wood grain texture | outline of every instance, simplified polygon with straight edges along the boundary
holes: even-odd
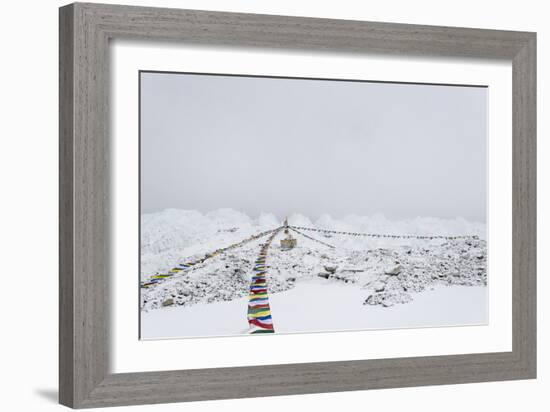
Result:
[[[536,36],[531,37],[513,59],[513,197],[513,352],[518,352],[523,366],[536,375],[536,206]]]
[[[261,15],[76,3],[60,8],[60,403],[75,408],[279,395],[534,378],[536,374],[536,166],[536,37],[534,33]],[[109,264],[109,175],[108,96],[109,40],[115,38],[302,50],[327,50],[345,53],[373,53],[503,59],[511,61],[513,68],[513,351],[501,353],[317,363],[123,374],[110,374],[108,346]]]
[[[73,120],[74,103],[73,98],[73,52],[74,22],[69,13],[60,13],[59,58],[60,65],[59,82],[59,131],[60,135],[59,148],[59,261],[60,268],[59,275],[59,388],[59,400],[66,404],[73,404],[73,393],[74,371],[73,360],[74,354],[72,341],[74,337],[73,319],[73,234],[74,230],[73,221]]]

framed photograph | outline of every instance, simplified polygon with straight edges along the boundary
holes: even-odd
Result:
[[[76,3],[60,8],[60,403],[77,408],[536,378],[536,37],[535,33]]]
[[[486,206],[487,142],[487,86],[476,86],[379,82],[140,71],[140,164],[141,244],[140,333],[142,339],[397,328],[476,325],[488,323]]]

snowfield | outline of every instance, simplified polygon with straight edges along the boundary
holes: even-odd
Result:
[[[275,238],[267,256],[267,277],[269,298],[275,331],[281,333],[388,328],[426,327],[485,324],[487,320],[486,228],[484,224],[469,222],[463,219],[446,220],[433,218],[419,218],[403,221],[391,221],[381,216],[364,217],[352,216],[337,220],[326,215],[313,222],[305,216],[293,215],[288,218],[290,225],[341,231],[415,235],[476,235],[480,239],[431,240],[359,237],[303,231],[305,234],[334,246],[329,247],[291,232],[299,244],[292,250],[282,250],[279,242],[285,236],[281,231]],[[147,339],[198,336],[220,336],[246,333],[248,327],[246,315],[251,271],[265,237],[218,255],[198,265],[192,270],[175,275],[147,289],[141,289],[141,337]],[[141,280],[145,281],[157,273],[164,273],[176,265],[197,259],[205,254],[237,242],[252,235],[281,226],[281,221],[271,214],[262,214],[256,220],[231,209],[222,209],[204,214],[194,211],[171,209],[141,216]]]

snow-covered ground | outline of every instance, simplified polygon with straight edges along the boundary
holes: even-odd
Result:
[[[486,324],[487,320],[487,310],[486,287],[480,286],[469,287],[463,286],[448,287],[438,286],[433,289],[415,294],[413,299],[410,303],[390,307],[363,305],[364,291],[359,288],[338,284],[329,286],[318,280],[300,282],[290,291],[272,294],[270,298],[272,314],[277,333],[287,333],[427,327]],[[142,339],[213,336],[230,336],[244,333],[249,329],[245,315],[247,301],[244,297],[228,302],[220,302],[204,305],[171,307],[142,313]]]
[[[308,232],[304,233],[333,245],[333,249],[294,233],[299,245],[291,250],[282,250],[278,242],[284,235],[277,235],[268,253],[268,284],[272,316],[276,332],[282,333],[379,328],[398,328],[481,324],[487,321],[485,225],[460,219],[446,220],[431,218],[420,218],[404,221],[390,221],[382,216],[365,217],[351,216],[338,220],[326,215],[313,222],[301,215],[289,216],[289,225],[347,231],[392,234],[425,235],[477,235],[480,239],[454,240],[429,240],[355,237]],[[141,338],[231,335],[245,333],[248,328],[246,316],[248,290],[253,263],[257,256],[262,238],[221,254],[202,263],[195,270],[176,275],[141,292]],[[260,232],[281,226],[281,221],[271,214],[263,214],[255,220],[229,208],[204,214],[194,211],[172,210],[142,215],[141,274],[142,282],[156,273],[164,273],[177,264],[186,262]]]

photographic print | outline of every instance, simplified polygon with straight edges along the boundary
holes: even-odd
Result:
[[[487,87],[476,85],[453,85],[146,71],[140,71],[140,241],[140,339],[154,339],[284,333],[304,333],[378,329],[484,325],[488,323],[487,264]]]

